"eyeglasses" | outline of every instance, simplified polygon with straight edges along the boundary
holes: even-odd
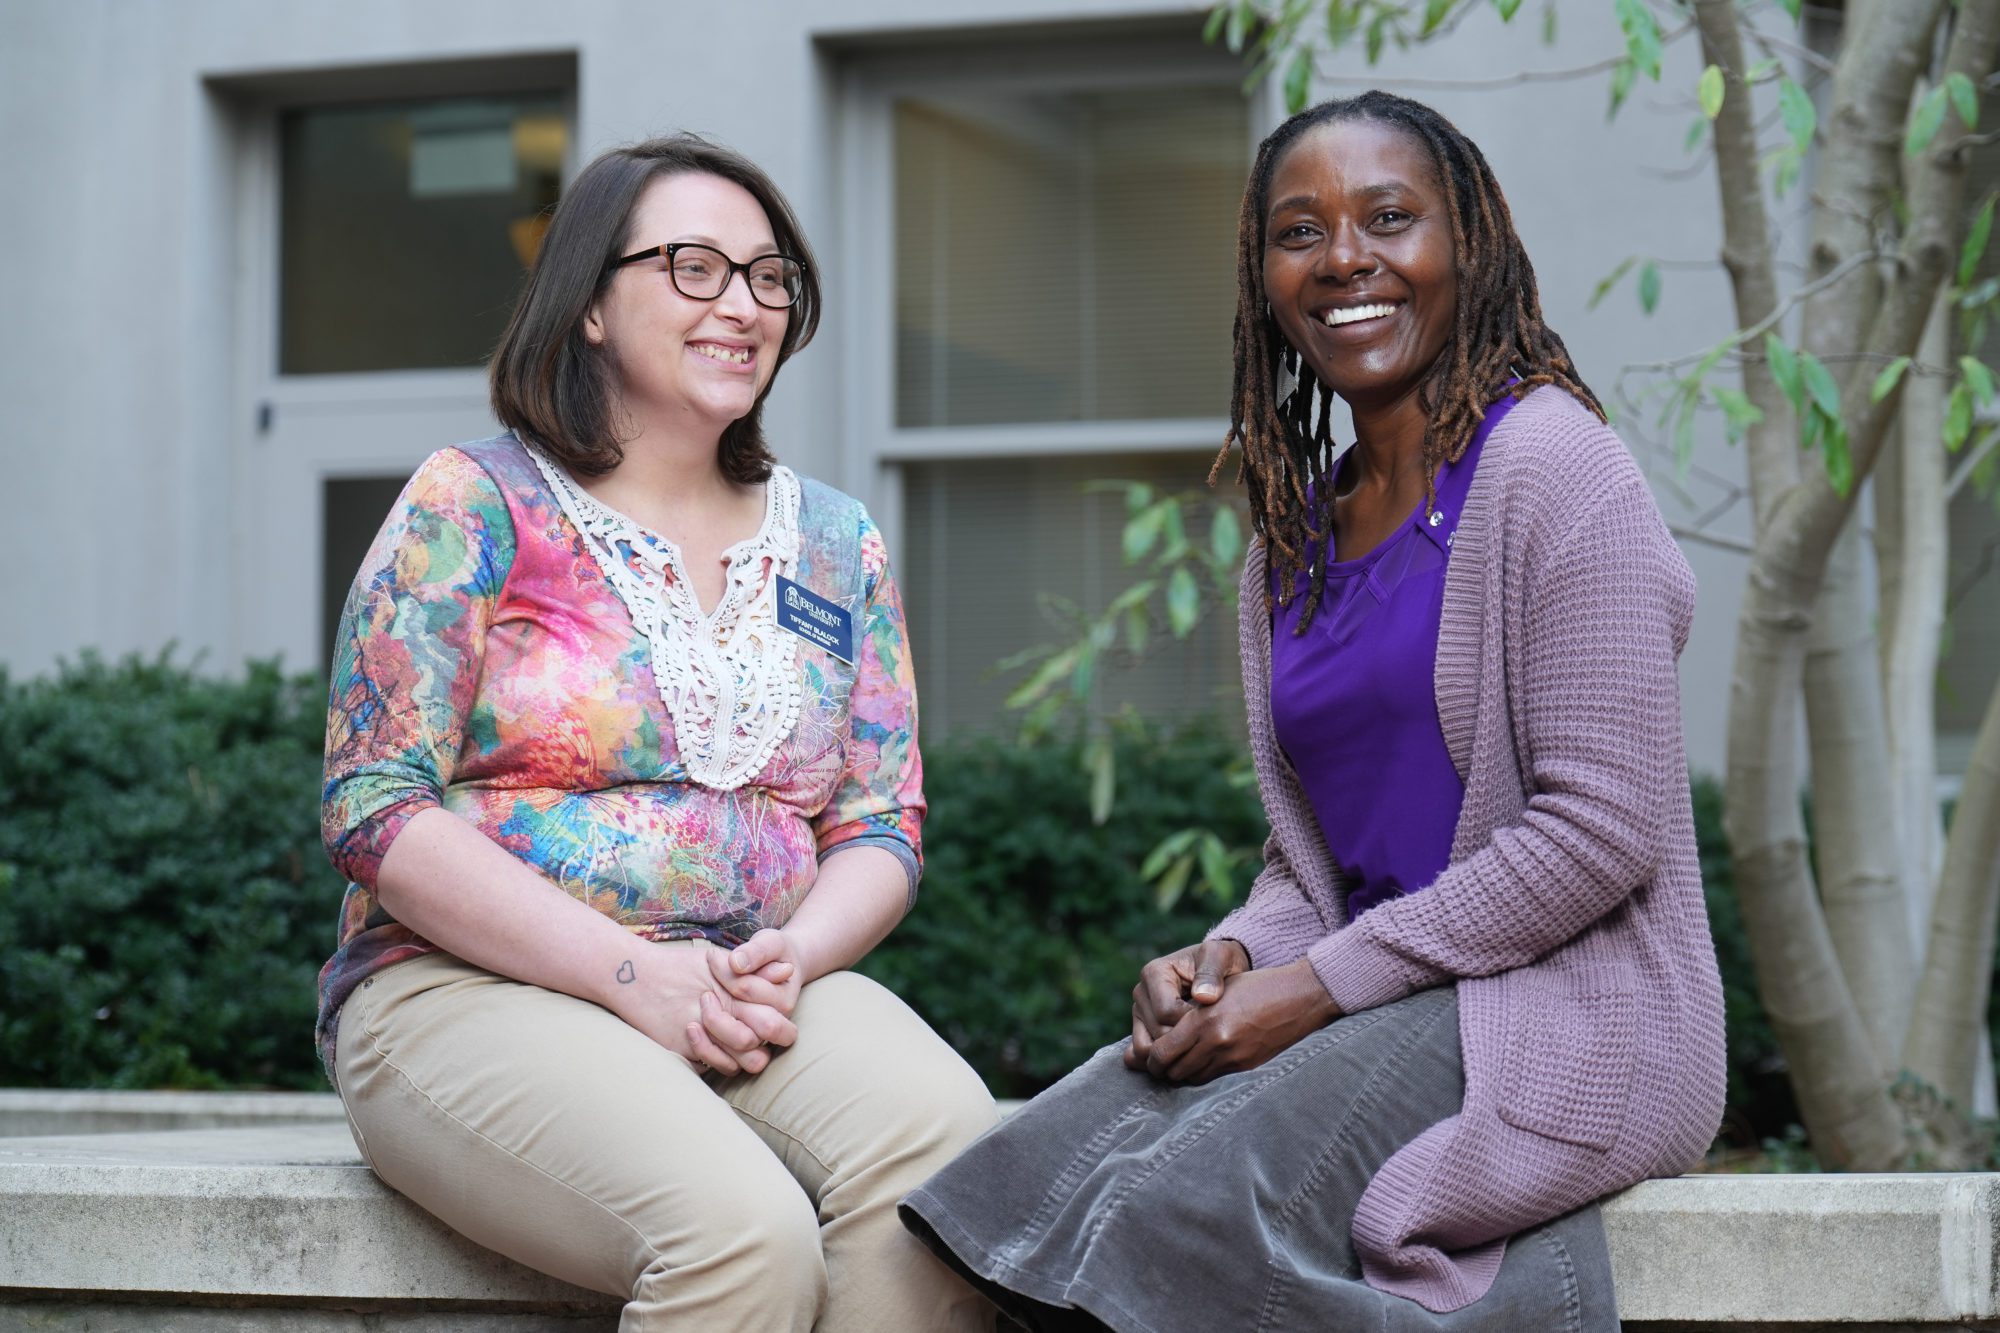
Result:
[[[781,254],[768,254],[740,264],[710,246],[693,243],[672,243],[647,248],[615,260],[611,267],[621,267],[650,258],[665,257],[671,282],[681,295],[698,300],[718,300],[734,273],[743,273],[752,298],[765,308],[787,309],[799,299],[803,289],[803,264],[798,259]]]

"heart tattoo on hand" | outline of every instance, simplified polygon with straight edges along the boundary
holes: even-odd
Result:
[[[636,973],[633,962],[629,959],[622,962],[616,974],[616,978],[620,984],[630,984],[636,979]]]

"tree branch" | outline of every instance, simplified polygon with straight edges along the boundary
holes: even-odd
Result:
[[[1963,487],[1970,482],[1976,468],[1995,447],[2000,444],[2000,427],[1989,430],[1976,446],[1972,449],[1953,471],[1946,483],[1944,495],[1945,504],[1949,505]]]
[[[1936,293],[1956,258],[1963,221],[1966,166],[1954,140],[1940,138],[1909,170],[1910,223],[1897,264],[1903,279],[1878,311],[1865,346],[1868,352],[1892,357],[1915,354]],[[1871,401],[1871,377],[1858,367],[1843,378],[1842,419],[1847,422],[1854,483],[1844,497],[1835,491],[1824,472],[1816,470],[1787,496],[1773,522],[1777,530],[1771,555],[1779,559],[1804,559],[1797,572],[1820,569],[1878,456],[1901,399],[1900,385],[1879,402]],[[1992,68],[2000,42],[2000,0],[1963,0],[1945,57],[1944,73],[1977,77]]]
[[[1726,89],[1713,129],[1724,238],[1721,258],[1730,277],[1739,329],[1763,325],[1780,311],[1770,231],[1763,197],[1753,104],[1744,74],[1746,67],[1734,0],[1696,0],[1695,13],[1704,59],[1722,70]],[[1789,439],[1794,432],[1791,407],[1766,368],[1746,367],[1743,373],[1744,391],[1763,414],[1763,422],[1750,431],[1749,470],[1753,508],[1758,515],[1797,478],[1797,462],[1792,450],[1769,446],[1767,439]]]
[[[1626,60],[1628,56],[1621,54],[1585,65],[1563,69],[1539,71],[1521,71],[1514,74],[1485,79],[1433,79],[1393,76],[1332,74],[1316,68],[1315,80],[1329,84],[1387,84],[1402,88],[1437,90],[1492,90],[1536,83],[1566,81],[1610,72]],[[1687,24],[1661,36],[1663,48],[1694,29],[1694,24]]]

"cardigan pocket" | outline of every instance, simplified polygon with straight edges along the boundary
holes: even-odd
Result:
[[[1601,1151],[1612,1147],[1626,1119],[1636,1058],[1637,1010],[1634,975],[1628,965],[1588,966],[1562,975],[1516,974],[1509,1009],[1508,1039],[1498,1114],[1509,1124],[1555,1140]]]

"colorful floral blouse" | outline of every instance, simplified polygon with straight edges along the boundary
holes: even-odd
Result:
[[[915,895],[923,811],[914,686],[900,603],[880,534],[858,501],[776,468],[760,533],[732,548],[723,600],[708,611],[696,604],[672,545],[591,500],[562,470],[509,435],[437,452],[413,476],[361,567],[342,616],[332,666],[322,830],[334,866],[349,878],[335,953],[321,972],[318,1038],[329,1071],[339,1008],[357,984],[379,968],[436,948],[382,911],[372,892],[387,847],[416,812],[439,805],[461,816],[562,888],[650,941],[702,937],[727,944],[788,920],[815,881],[818,861],[842,847],[879,846],[902,860]]]

